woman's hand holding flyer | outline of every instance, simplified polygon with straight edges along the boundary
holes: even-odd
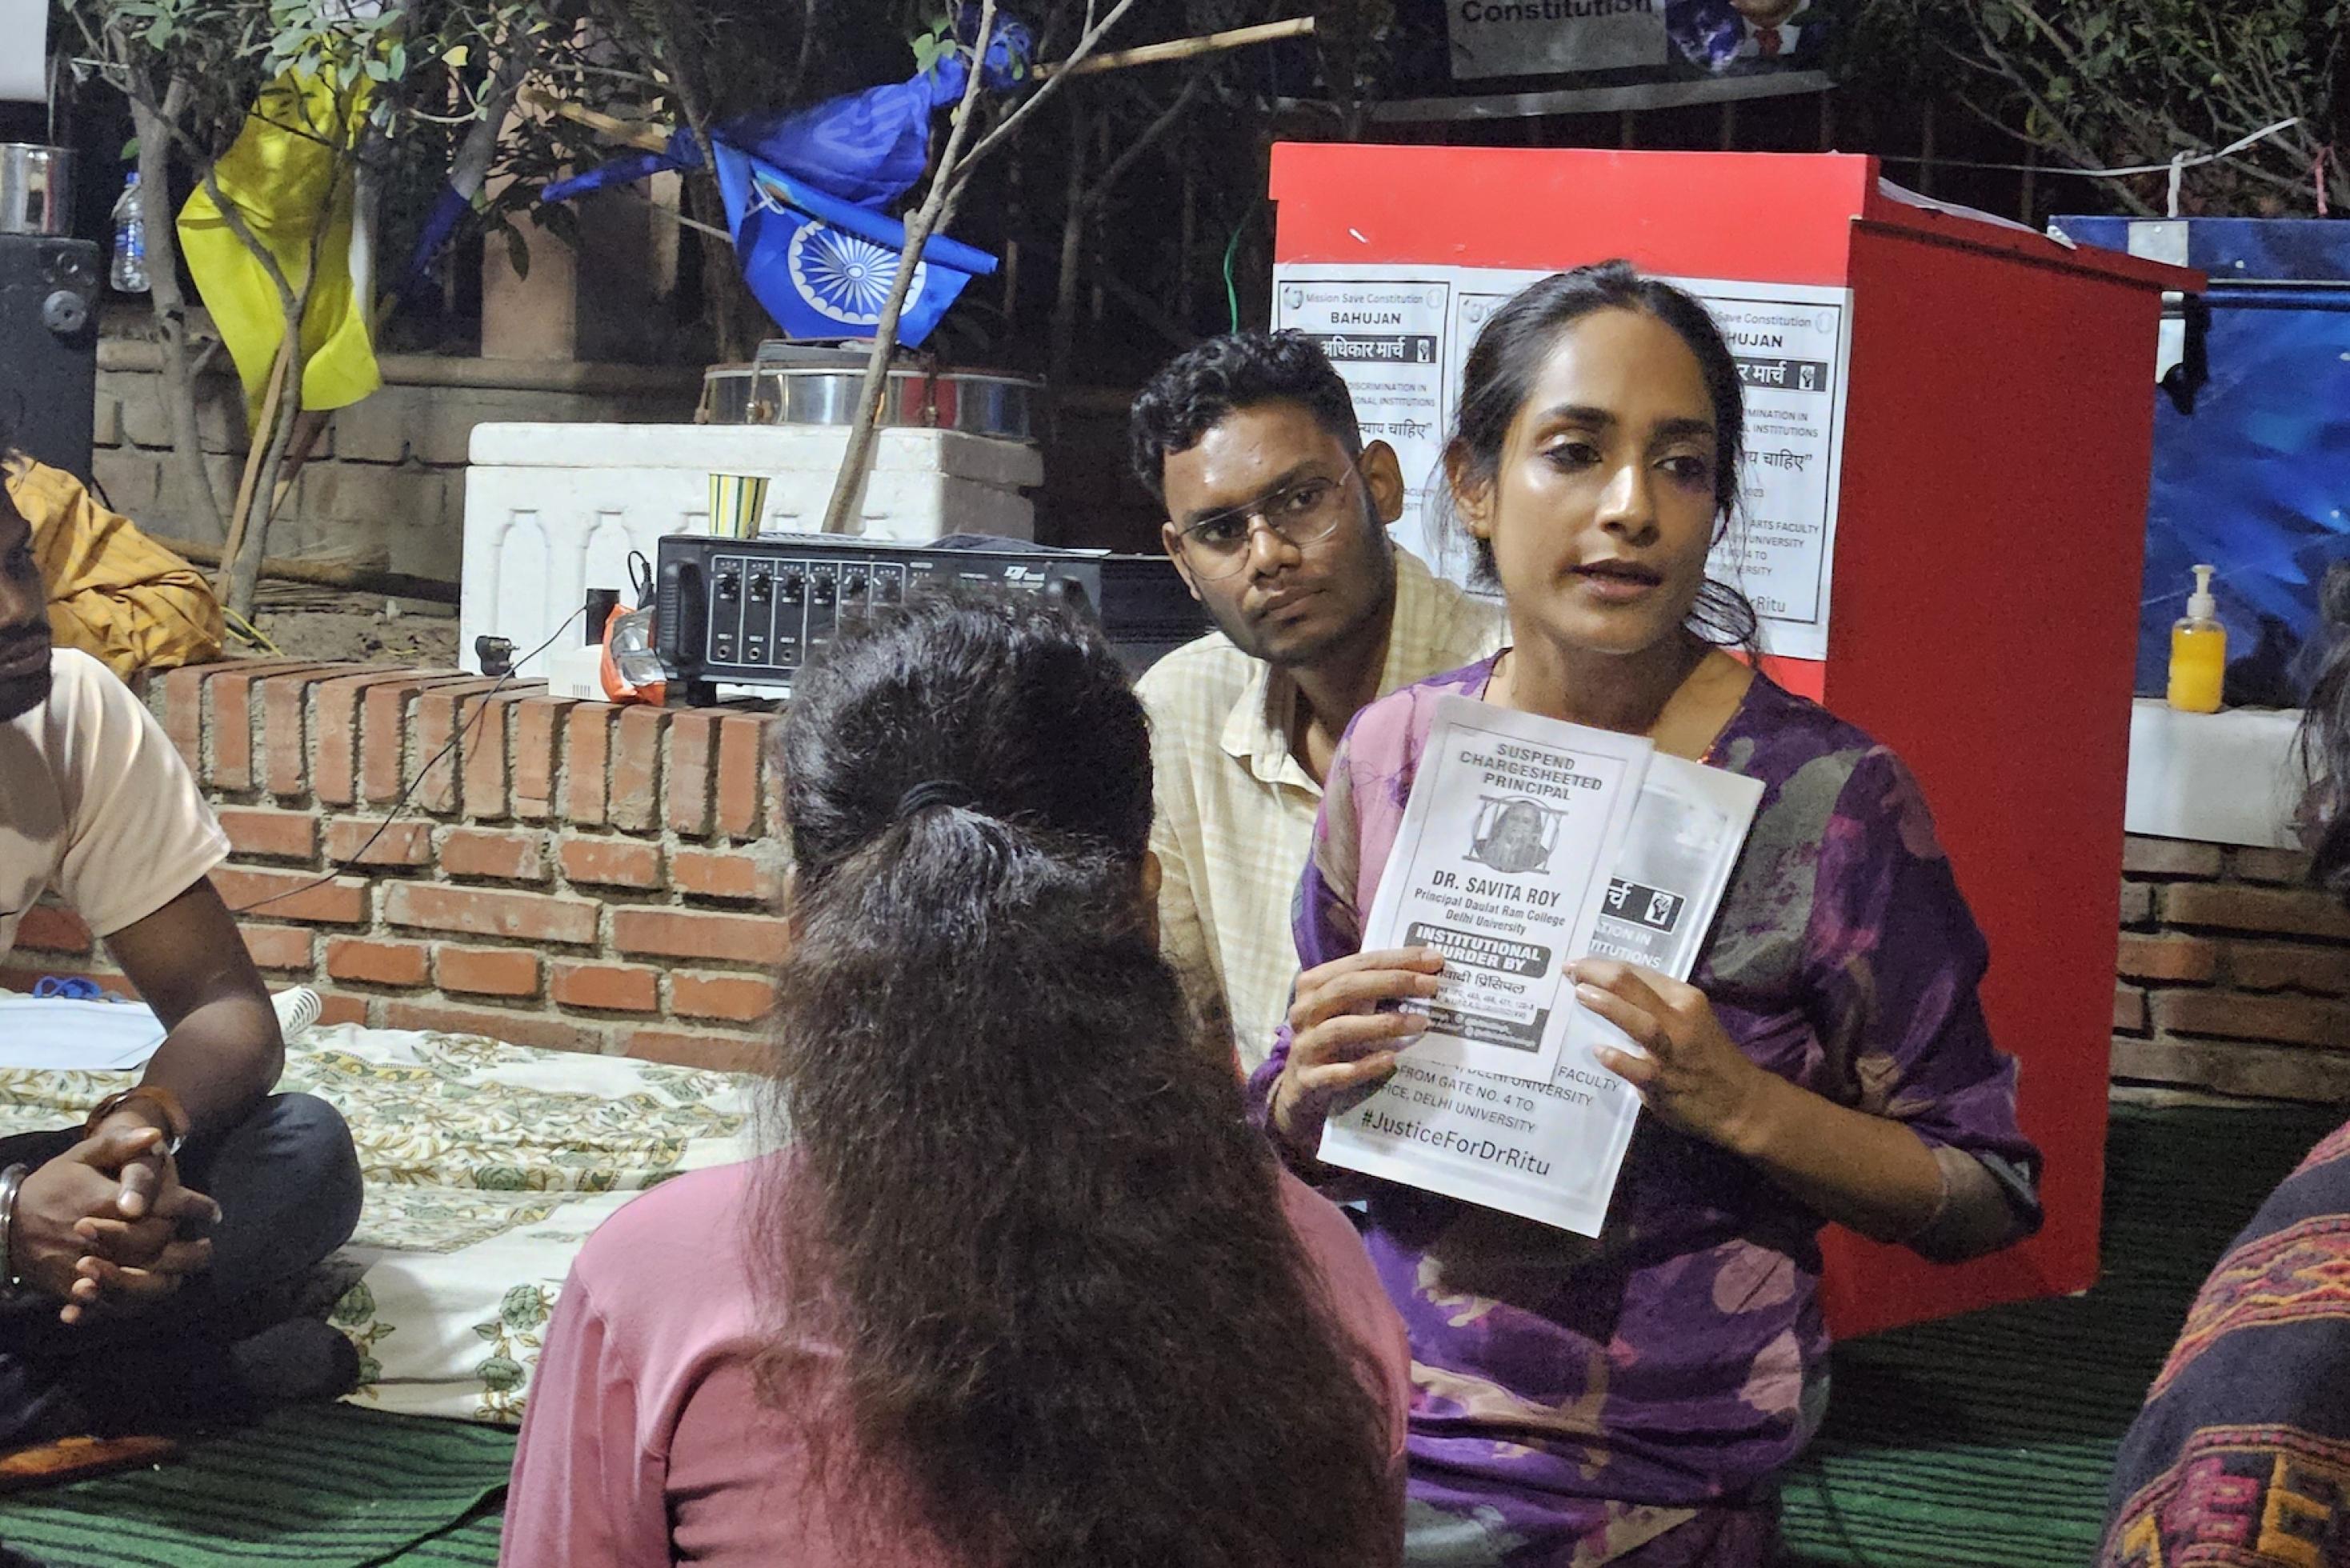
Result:
[[[1596,1235],[1603,1222],[1640,1095],[1627,1080],[1640,1074],[1662,1113],[1677,1119],[1715,1115],[1720,1085],[1736,1082],[1706,1046],[1721,1031],[1690,974],[1762,793],[1757,782],[1655,753],[1647,741],[1449,696],[1440,704],[1401,825],[1372,902],[1361,956],[1390,961],[1396,948],[1429,948],[1443,955],[1427,1003],[1427,1029],[1400,1056],[1399,1026],[1375,1047],[1354,1049],[1353,1037],[1374,1017],[1315,1042],[1319,1080],[1302,1079],[1274,1108],[1285,1133],[1310,1134],[1312,1116],[1284,1117],[1283,1099],[1301,1099],[1305,1082],[1332,1085],[1320,1158],[1342,1166]],[[1330,964],[1315,972],[1334,1005],[1365,981]],[[1343,1105],[1393,1064],[1393,1076],[1358,1105]],[[1674,988],[1669,996],[1631,977],[1634,965]],[[1659,1062],[1638,1058],[1645,1038],[1663,1044]],[[1570,990],[1587,969],[1596,993],[1582,998]]]
[[[1430,1025],[1424,1011],[1411,1001],[1435,996],[1443,960],[1436,950],[1425,947],[1357,952],[1306,971],[1299,978],[1289,1014],[1292,1041],[1286,1071],[1275,1084],[1270,1107],[1274,1131],[1284,1142],[1311,1156],[1324,1122],[1334,1110],[1349,1107],[1378,1088],[1394,1070],[1397,1054],[1422,1035]],[[1378,1003],[1401,1000],[1407,1011],[1379,1010]]]

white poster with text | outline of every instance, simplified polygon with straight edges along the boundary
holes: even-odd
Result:
[[[1274,327],[1299,331],[1319,345],[1350,389],[1363,441],[1382,441],[1397,452],[1407,489],[1404,513],[1394,530],[1397,540],[1424,560],[1433,561],[1436,543],[1427,533],[1429,486],[1441,483],[1446,363],[1443,351],[1451,286],[1442,268],[1363,280],[1345,274],[1324,276],[1317,268],[1282,268],[1276,273]]]
[[[1646,738],[1560,722],[1460,697],[1440,698],[1399,829],[1362,932],[1365,950],[1432,946],[1448,961],[1427,1009],[1430,1028],[1411,1048],[1414,1059],[1547,1083],[1556,1068],[1574,1010],[1562,1004],[1565,964],[1590,950],[1609,872],[1617,858],[1653,749]]]
[[[1851,331],[1851,291],[1836,287],[1673,276],[1668,279],[1706,303],[1724,335],[1743,386],[1746,442],[1737,514],[1713,556],[1712,573],[1747,594],[1760,614],[1765,651],[1798,659],[1824,659],[1828,643]],[[1440,509],[1427,504],[1442,480],[1441,453],[1457,417],[1465,361],[1477,335],[1498,308],[1547,271],[1363,264],[1349,266],[1286,264],[1276,268],[1276,325],[1325,334],[1306,302],[1309,296],[1329,315],[1365,309],[1371,295],[1418,298],[1417,326],[1440,296],[1448,307],[1434,319],[1436,375],[1372,376],[1337,363],[1356,394],[1365,440],[1388,440],[1403,461],[1409,492],[1395,537],[1444,576],[1466,583],[1471,560],[1460,541],[1445,537]],[[1433,421],[1424,411],[1430,383],[1438,389]]]
[[[1451,0],[1448,18],[1451,76],[1457,80],[1503,77],[1638,69],[1659,75],[1674,59],[1663,0]]]

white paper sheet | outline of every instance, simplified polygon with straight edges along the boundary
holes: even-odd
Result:
[[[0,0],[0,100],[47,102],[47,0]]]
[[[0,996],[0,1067],[55,1071],[130,1071],[143,1067],[165,1038],[164,1026],[150,1008],[140,1002]],[[285,1039],[291,1044],[316,1024],[321,1011],[319,996],[308,987],[295,987],[272,997]]]
[[[1431,1028],[1412,1048],[1413,1058],[1541,1083],[1550,1082],[1558,1064],[1573,1007],[1562,1004],[1563,964],[1588,950],[1610,871],[1617,857],[1652,750],[1647,739],[1560,722],[1462,697],[1441,698],[1397,839],[1363,929],[1365,950],[1432,945],[1449,961],[1429,1010]]]
[[[128,1070],[141,1067],[163,1040],[165,1030],[151,1010],[139,1003],[8,996],[0,998],[0,1068],[94,1071]]]

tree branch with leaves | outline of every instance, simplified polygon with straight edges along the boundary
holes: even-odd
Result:
[[[480,118],[503,109],[501,77],[489,61],[498,46],[575,27],[573,0],[396,0],[370,8],[267,0],[67,0],[63,7],[104,81],[127,99],[138,135],[142,212],[150,244],[151,301],[173,439],[182,527],[228,537],[220,587],[231,609],[249,614],[270,524],[286,495],[283,472],[303,415],[304,329],[318,291],[328,232],[338,213],[405,167],[428,164],[436,179]],[[280,311],[280,339],[247,441],[247,460],[235,503],[224,514],[207,471],[199,440],[188,305],[178,285],[179,248],[170,193],[176,171],[199,189],[264,279]],[[276,131],[314,149],[324,163],[317,185],[274,221],[308,222],[305,244],[275,248],[261,230],[268,192],[241,193],[224,185],[219,164],[250,126]],[[372,319],[375,300],[355,303]]]
[[[2231,157],[2182,171],[2182,210],[2253,215],[2302,214],[2319,203],[2350,209],[2350,5],[2339,0],[2249,0],[2220,8],[2196,0],[2101,0],[2092,5],[2008,0],[1950,6],[1929,0],[1862,0],[1856,18],[1853,72],[1877,74],[1879,63],[1908,67],[1918,90],[1951,95],[1973,115],[2078,170],[2131,168],[2211,151],[2282,120],[2296,123]],[[2155,214],[2167,196],[2167,173],[2119,177],[2105,182],[2116,203],[2136,213]]]
[[[1096,18],[1092,0],[1087,1],[1087,25],[1061,68],[1035,89],[977,143],[964,150],[980,111],[986,54],[993,38],[996,15],[995,0],[983,0],[965,93],[954,112],[946,146],[936,163],[923,201],[910,222],[891,287],[879,317],[858,393],[854,421],[822,526],[825,533],[846,533],[870,465],[882,400],[904,308],[929,240],[943,224],[987,155],[1001,146],[1071,78],[1067,67],[1087,59],[1133,7],[1136,0],[1120,0],[1105,15]]]

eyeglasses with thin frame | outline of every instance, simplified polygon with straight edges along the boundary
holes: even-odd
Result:
[[[1201,576],[1213,579],[1233,576],[1247,565],[1255,524],[1261,521],[1270,532],[1291,546],[1302,549],[1330,536],[1346,522],[1357,472],[1350,464],[1341,479],[1309,474],[1249,503],[1196,520],[1177,535],[1186,560]]]

